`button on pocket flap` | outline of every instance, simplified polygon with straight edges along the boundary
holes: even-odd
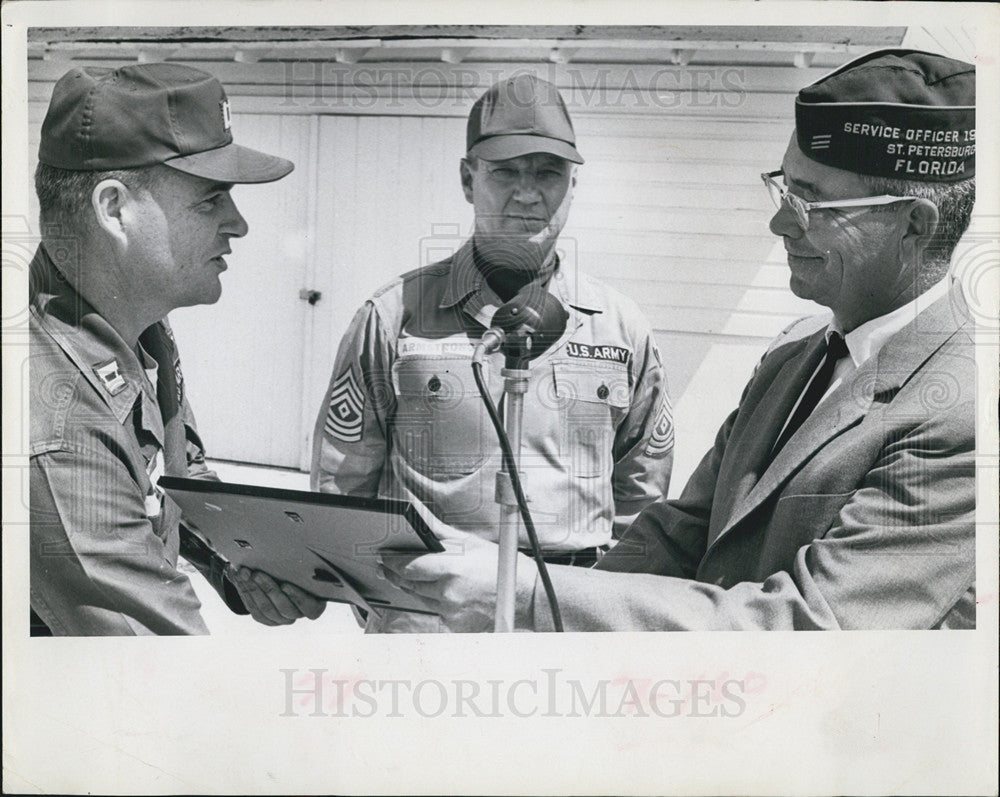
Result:
[[[601,403],[620,408],[628,407],[630,400],[627,367],[620,364],[565,362],[554,362],[553,367],[553,375],[556,396],[562,399],[573,399],[590,402]]]
[[[446,401],[450,399],[478,393],[471,367],[471,358],[453,357],[433,357],[421,356],[400,358],[393,365],[393,384],[398,396],[422,396],[429,399]]]

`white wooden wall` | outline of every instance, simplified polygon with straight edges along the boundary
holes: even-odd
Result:
[[[231,95],[236,140],[295,160],[292,176],[269,186],[238,186],[233,193],[252,230],[246,239],[235,242],[219,305],[176,311],[172,317],[200,427],[212,456],[289,467],[307,467],[311,431],[341,334],[364,297],[397,274],[440,258],[468,235],[473,216],[460,191],[458,161],[463,152],[465,117],[474,99],[496,77],[528,69],[560,84],[574,119],[583,165],[570,219],[560,242],[566,258],[634,298],[650,317],[664,356],[675,404],[678,430],[674,495],[709,445],[770,338],[794,318],[819,309],[790,295],[781,245],[766,229],[771,209],[758,173],[778,167],[791,130],[794,92],[829,70],[744,66],[695,74],[684,66],[656,73],[659,88],[680,87],[676,92],[650,90],[654,67],[647,65],[586,65],[575,69],[527,64],[475,65],[480,85],[470,87],[467,64],[460,87],[389,85],[308,88],[309,74],[331,79],[313,65],[192,63],[218,75]],[[69,65],[35,61],[29,63],[32,158],[52,83]],[[320,290],[323,298],[313,307],[297,298],[300,287]],[[585,89],[579,82],[609,74],[603,90]]]

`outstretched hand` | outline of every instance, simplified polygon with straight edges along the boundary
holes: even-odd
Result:
[[[256,621],[268,626],[287,625],[304,616],[314,621],[324,612],[326,602],[287,582],[278,582],[264,572],[244,567],[236,568],[231,567],[228,572],[229,578],[236,587],[245,606]]]
[[[380,555],[382,568],[386,578],[398,587],[419,597],[434,611],[440,615],[447,626],[454,632],[480,632],[493,630],[496,598],[498,547],[493,543],[469,536],[442,540],[446,551],[440,553],[420,554],[384,551]],[[517,601],[522,605],[530,601],[534,586],[535,568],[531,560],[519,554],[517,573]]]

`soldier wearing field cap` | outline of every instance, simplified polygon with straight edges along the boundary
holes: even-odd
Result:
[[[679,499],[655,503],[642,513],[615,548],[591,571],[550,567],[566,630],[904,629],[971,628],[975,623],[974,370],[973,329],[960,287],[948,278],[952,252],[968,225],[974,201],[975,66],[927,52],[888,49],[857,59],[800,92],[795,103],[796,125],[780,168],[761,175],[778,209],[769,225],[786,247],[792,292],[828,307],[831,314],[798,322],[774,341]],[[489,548],[465,543],[462,554],[386,559],[389,577],[429,601],[454,629],[490,628],[493,596]],[[519,562],[519,626],[551,630],[554,621],[529,559]]]
[[[541,284],[569,315],[565,334],[533,362],[523,421],[521,468],[528,501],[546,560],[579,567],[590,567],[645,506],[667,490],[672,461],[673,425],[660,358],[650,327],[632,301],[559,260],[555,244],[569,214],[577,164],[583,164],[567,108],[555,86],[526,73],[495,83],[474,103],[467,122],[466,153],[460,164],[461,188],[475,212],[474,234],[451,258],[404,274],[375,293],[356,315],[341,344],[314,436],[313,489],[362,496],[386,495],[424,502],[437,519],[464,533],[496,541],[502,512],[495,498],[495,476],[501,461],[500,447],[476,388],[471,367],[473,352],[498,308],[529,283]],[[438,619],[388,615],[368,620],[370,631],[438,631]],[[487,356],[487,380],[496,400],[502,391],[503,353]]]
[[[234,572],[179,526],[180,509],[157,488],[160,475],[212,478],[188,402],[179,357],[165,316],[175,308],[218,301],[232,239],[244,236],[248,228],[229,194],[234,183],[269,183],[290,173],[292,162],[234,144],[229,102],[220,83],[206,72],[176,64],[138,64],[115,69],[87,67],[71,70],[56,83],[42,128],[35,180],[43,239],[30,266],[30,583],[33,633],[76,635],[192,634],[207,632],[193,587],[176,566],[179,551],[197,565],[236,609],[270,625],[321,613],[323,604],[290,585],[279,585],[263,573]]]

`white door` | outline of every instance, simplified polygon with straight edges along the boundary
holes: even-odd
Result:
[[[247,238],[233,240],[228,270],[222,275],[223,293],[217,305],[178,309],[169,315],[177,339],[189,395],[207,451],[214,458],[299,468],[305,432],[302,416],[303,351],[313,308],[299,297],[299,291],[308,284],[313,232],[311,213],[312,170],[308,167],[314,153],[315,117],[236,114],[232,124],[239,143],[292,159],[298,166],[287,178],[272,184],[235,186],[232,195],[250,228]]]
[[[181,309],[171,314],[192,402],[207,449],[214,458],[308,469],[312,427],[329,379],[340,339],[357,308],[378,288],[396,276],[431,261],[468,235],[473,215],[460,190],[459,159],[464,149],[464,119],[453,117],[247,114],[233,118],[239,142],[293,159],[298,167],[288,178],[266,186],[236,186],[233,194],[251,229],[246,239],[235,241],[221,301],[215,306]],[[315,292],[313,304],[299,296],[302,290]],[[427,244],[441,237],[441,247]]]
[[[459,161],[464,151],[464,118],[376,115],[332,115],[318,117],[318,159],[315,166],[317,183],[316,254],[313,287],[323,293],[313,312],[309,367],[304,376],[305,414],[310,432],[331,374],[338,345],[355,312],[372,293],[398,275],[440,258],[428,241],[436,236],[446,239],[442,247],[451,247],[471,230],[472,213],[460,190]]]

